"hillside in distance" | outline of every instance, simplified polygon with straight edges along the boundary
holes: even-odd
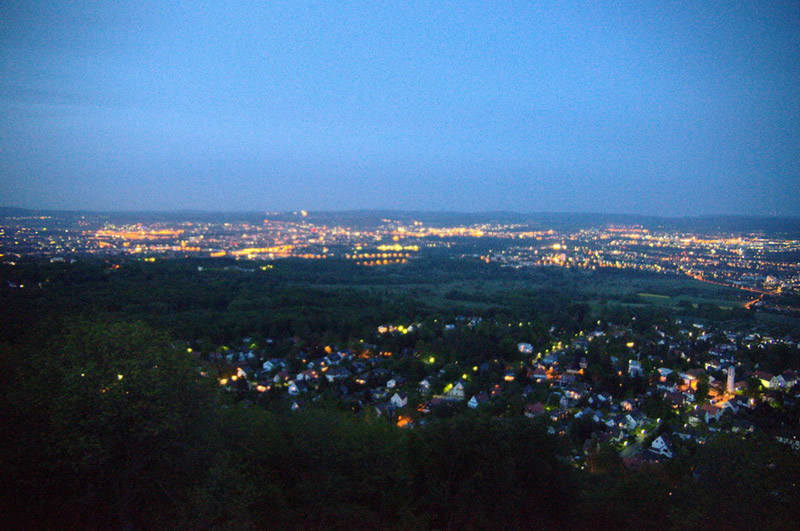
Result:
[[[309,221],[358,227],[373,227],[388,219],[400,221],[418,221],[441,226],[492,223],[504,223],[523,224],[533,227],[562,230],[605,225],[637,225],[645,228],[689,232],[757,232],[795,236],[800,235],[800,218],[716,215],[686,217],[646,216],[627,214],[564,212],[523,213],[517,212],[454,212],[378,210],[365,209],[348,211],[310,211],[307,217]],[[72,220],[84,217],[98,218],[121,223],[142,223],[187,221],[202,222],[260,222],[266,219],[281,221],[297,219],[301,211],[279,212],[246,211],[240,212],[217,212],[198,210],[158,211],[86,211],[31,209],[12,207],[0,207],[0,219],[42,217]]]

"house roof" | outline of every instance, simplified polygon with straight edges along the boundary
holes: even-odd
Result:
[[[540,401],[533,404],[529,404],[525,406],[525,413],[530,414],[536,415],[544,413],[546,410],[544,405]]]
[[[671,438],[668,433],[662,433],[652,442],[654,446],[657,440],[661,439],[665,448],[672,452],[673,450],[673,443]]]

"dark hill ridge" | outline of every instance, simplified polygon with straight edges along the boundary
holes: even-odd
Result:
[[[449,212],[378,210],[334,211],[314,211],[303,217],[300,212],[217,212],[194,210],[160,211],[126,211],[114,212],[28,209],[13,207],[0,207],[0,219],[42,216],[48,216],[67,220],[85,217],[106,219],[121,223],[142,222],[173,222],[184,221],[207,222],[243,222],[260,223],[267,219],[276,221],[305,220],[317,224],[369,227],[391,222],[409,223],[413,221],[419,221],[429,225],[466,225],[486,223],[521,224],[536,228],[566,230],[584,227],[615,225],[638,225],[651,230],[679,231],[709,233],[748,232],[781,235],[785,237],[800,237],[800,218],[716,215],[685,217],[647,216],[628,214],[545,212],[541,213],[498,212]]]

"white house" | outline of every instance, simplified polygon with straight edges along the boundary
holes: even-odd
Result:
[[[429,392],[431,384],[430,383],[427,379],[423,379],[419,384],[419,389],[420,393],[425,394]]]
[[[463,400],[465,397],[465,389],[463,383],[460,381],[458,381],[449,392],[449,397],[460,400]]]
[[[406,394],[402,392],[398,391],[391,397],[390,402],[394,407],[398,408],[405,407],[408,402],[408,398]]]
[[[661,434],[652,442],[651,447],[651,451],[655,452],[664,457],[669,458],[673,458],[673,447],[672,442],[670,438],[667,434]]]
[[[472,396],[470,400],[468,401],[467,406],[471,408],[471,409],[475,409],[489,400],[487,395],[483,392]]]

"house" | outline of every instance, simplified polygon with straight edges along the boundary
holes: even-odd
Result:
[[[694,403],[696,399],[696,391],[692,389],[688,389],[682,393],[685,399],[686,404],[687,403]]]
[[[750,398],[742,395],[738,395],[734,397],[729,401],[733,405],[737,411],[743,408],[752,409],[755,405],[755,399]]]
[[[533,375],[534,380],[538,382],[543,381],[547,379],[547,375],[544,369],[540,366],[534,370]]]
[[[632,430],[642,425],[647,419],[646,414],[645,416],[640,409],[636,409],[624,415],[623,420],[623,425],[619,427],[624,427],[625,429]]]
[[[640,470],[643,465],[656,465],[661,464],[665,457],[649,448],[641,452],[638,457],[639,460],[638,467],[632,463],[632,468],[636,469],[639,468]]]
[[[659,382],[656,386],[656,390],[660,391],[669,392],[674,392],[677,390],[677,386],[674,384],[667,382]]]
[[[669,435],[665,433],[660,434],[651,444],[650,450],[660,455],[669,459],[673,457],[673,453],[674,451],[672,441]]]
[[[532,344],[528,343],[518,343],[517,347],[519,352],[523,354],[532,354],[533,352],[533,348]]]
[[[588,385],[578,382],[564,388],[564,394],[572,400],[579,400],[588,394],[590,389]]]
[[[479,394],[473,395],[466,405],[472,409],[475,409],[481,405],[489,401],[488,395],[484,392],[480,392]]]
[[[378,388],[370,389],[369,393],[373,401],[381,401],[387,398],[389,393],[385,388],[380,387]]]
[[[683,405],[686,399],[683,393],[677,392],[666,392],[664,395],[664,401],[668,404],[673,408],[677,408]]]
[[[397,408],[401,408],[406,406],[408,402],[408,396],[401,391],[399,391],[394,394],[390,400],[390,402],[393,406]]]
[[[390,419],[392,418],[394,411],[394,406],[390,403],[380,403],[375,406],[375,411],[378,416],[385,416]]]
[[[351,375],[350,371],[346,368],[342,366],[334,366],[324,374],[329,383],[330,382],[339,381],[348,379]]]
[[[540,360],[546,365],[551,366],[558,365],[558,360],[556,356],[552,354],[549,355],[544,357]]]
[[[595,422],[599,422],[602,420],[603,416],[602,412],[593,410],[591,408],[587,407],[575,415],[576,418],[588,418]]]
[[[755,431],[755,425],[751,422],[745,419],[738,418],[733,420],[732,427],[732,431],[737,433],[741,432],[745,432],[752,433]]]
[[[699,410],[695,410],[688,414],[688,424],[694,427],[698,426],[705,422],[705,416],[703,412]]]
[[[608,440],[615,443],[619,443],[625,439],[626,435],[623,431],[616,427],[612,427],[606,432]]]
[[[743,392],[747,390],[748,390],[748,382],[744,380],[742,380],[734,382],[734,392]]]
[[[787,387],[787,383],[783,376],[784,375],[776,375],[770,380],[770,384],[768,387],[771,389],[782,389]]]
[[[696,390],[700,377],[706,372],[701,369],[693,369],[679,374],[680,377],[686,384],[690,389]]]
[[[529,404],[525,406],[524,415],[529,418],[533,418],[546,412],[545,406],[541,402],[537,402],[533,404]]]
[[[758,379],[765,388],[770,389],[771,387],[771,383],[774,377],[772,374],[765,371],[759,371],[754,372],[753,376]]]
[[[277,360],[273,359],[274,360],[269,360],[265,361],[262,365],[262,368],[267,371],[271,371],[275,368],[282,366],[283,362],[281,360]]]
[[[729,411],[734,414],[738,413],[739,409],[739,404],[733,400],[729,400],[724,402],[719,406],[722,410],[723,413]]]
[[[431,391],[430,390],[431,385],[428,379],[423,379],[419,384],[418,389],[419,387],[419,392],[422,394],[426,394]]]
[[[465,387],[463,383],[459,380],[452,388],[448,393],[448,396],[453,399],[462,400],[465,398]]]
[[[643,370],[641,365],[639,361],[635,360],[630,360],[629,362],[628,373],[630,377],[639,377],[643,375]]]
[[[703,404],[700,408],[701,414],[704,415],[704,419],[707,424],[711,421],[718,421],[721,416],[722,412],[722,408],[709,404]]]
[[[290,396],[296,396],[300,394],[300,393],[304,393],[308,391],[308,385],[303,381],[288,381],[288,392]]]
[[[564,374],[559,381],[559,383],[560,387],[564,388],[569,386],[575,383],[577,380],[576,376],[573,374]]]

